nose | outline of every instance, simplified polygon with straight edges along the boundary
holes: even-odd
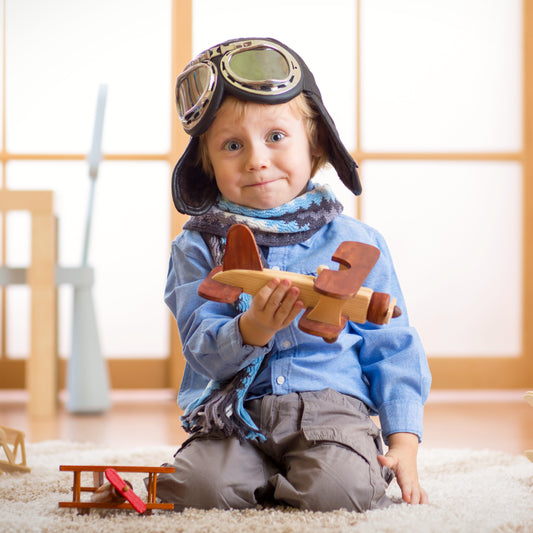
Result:
[[[270,161],[268,153],[268,148],[262,144],[258,143],[256,144],[250,144],[248,147],[246,165],[247,170],[251,172],[260,170],[268,168],[270,165]]]

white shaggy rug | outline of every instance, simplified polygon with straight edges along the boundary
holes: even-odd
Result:
[[[149,465],[156,466],[170,460],[175,450],[168,446],[115,449],[97,449],[95,445],[51,441],[26,445],[28,466],[32,469],[30,474],[0,474],[0,533],[41,532],[57,533],[66,532],[102,533],[108,531],[147,532],[258,533],[269,532],[284,533],[325,532],[346,533],[431,532],[440,533],[533,532],[533,465],[526,457],[485,450],[421,449],[419,462],[421,480],[430,497],[430,504],[414,507],[401,503],[385,509],[360,514],[343,511],[324,513],[304,512],[283,508],[271,510],[229,511],[205,511],[191,510],[181,513],[154,511],[152,516],[140,516],[132,511],[91,511],[89,515],[78,515],[76,511],[57,507],[60,501],[71,501],[72,472],[59,472],[59,464]],[[139,495],[146,497],[141,474],[127,475]],[[394,481],[389,493],[399,500],[399,490]]]

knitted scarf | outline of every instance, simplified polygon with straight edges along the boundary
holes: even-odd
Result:
[[[252,231],[259,246],[285,246],[305,241],[342,212],[342,206],[328,185],[314,186],[310,184],[306,192],[281,207],[265,210],[252,209],[235,204],[221,197],[206,214],[193,217],[185,224],[183,228],[201,232],[217,264],[221,264],[225,239],[228,230],[233,224],[240,223],[246,224]],[[244,403],[247,392],[269,354],[257,358],[249,365],[241,370],[231,379],[223,382],[211,380],[201,396],[189,405],[181,419],[184,429],[192,434],[205,435],[216,433],[226,437],[235,436],[241,440],[248,439],[266,440],[244,407]],[[249,306],[252,298],[244,293],[235,305],[237,314],[244,312]]]
[[[233,224],[240,223],[246,224],[253,232],[258,246],[283,246],[299,243],[308,239],[319,229],[336,217],[342,210],[342,205],[338,201],[330,187],[326,185],[315,186],[311,183],[307,191],[293,200],[277,208],[262,210],[249,208],[235,204],[222,197],[215,204],[206,214],[190,218],[183,228],[224,238],[228,230]]]

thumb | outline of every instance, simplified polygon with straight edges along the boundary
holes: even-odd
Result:
[[[381,466],[390,468],[390,469],[394,471],[396,466],[398,462],[397,458],[392,457],[383,455],[378,455],[378,462],[379,462]]]

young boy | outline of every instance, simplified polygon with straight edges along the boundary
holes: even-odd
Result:
[[[290,505],[301,509],[328,511],[341,508],[363,511],[391,504],[385,490],[395,474],[405,501],[414,504],[428,502],[417,475],[417,451],[422,432],[422,415],[431,380],[423,347],[415,330],[409,327],[405,306],[387,246],[378,232],[364,224],[341,214],[342,208],[328,186],[315,186],[310,179],[329,160],[348,189],[358,196],[361,190],[356,164],[343,146],[308,67],[291,49],[272,39],[236,39],[208,49],[191,62],[177,79],[176,94],[180,122],[192,139],[173,172],[173,199],[178,211],[192,216],[172,245],[165,300],[177,321],[187,363],[179,394],[179,404],[185,410],[184,427],[193,434],[175,455],[175,474],[159,476],[158,495],[164,501],[174,502],[177,511],[186,507],[242,509],[268,504]],[[281,276],[265,285],[253,298],[242,297],[235,305],[204,300],[197,293],[199,285],[223,257],[226,233],[233,223],[243,223],[252,229],[266,268],[315,275],[319,264],[339,269],[330,258],[342,241],[359,241],[379,248],[380,256],[364,285],[395,296],[403,314],[385,326],[349,322],[333,344],[299,330],[295,319],[303,310],[298,289]],[[369,416],[378,413],[388,452],[382,456],[381,433]]]

